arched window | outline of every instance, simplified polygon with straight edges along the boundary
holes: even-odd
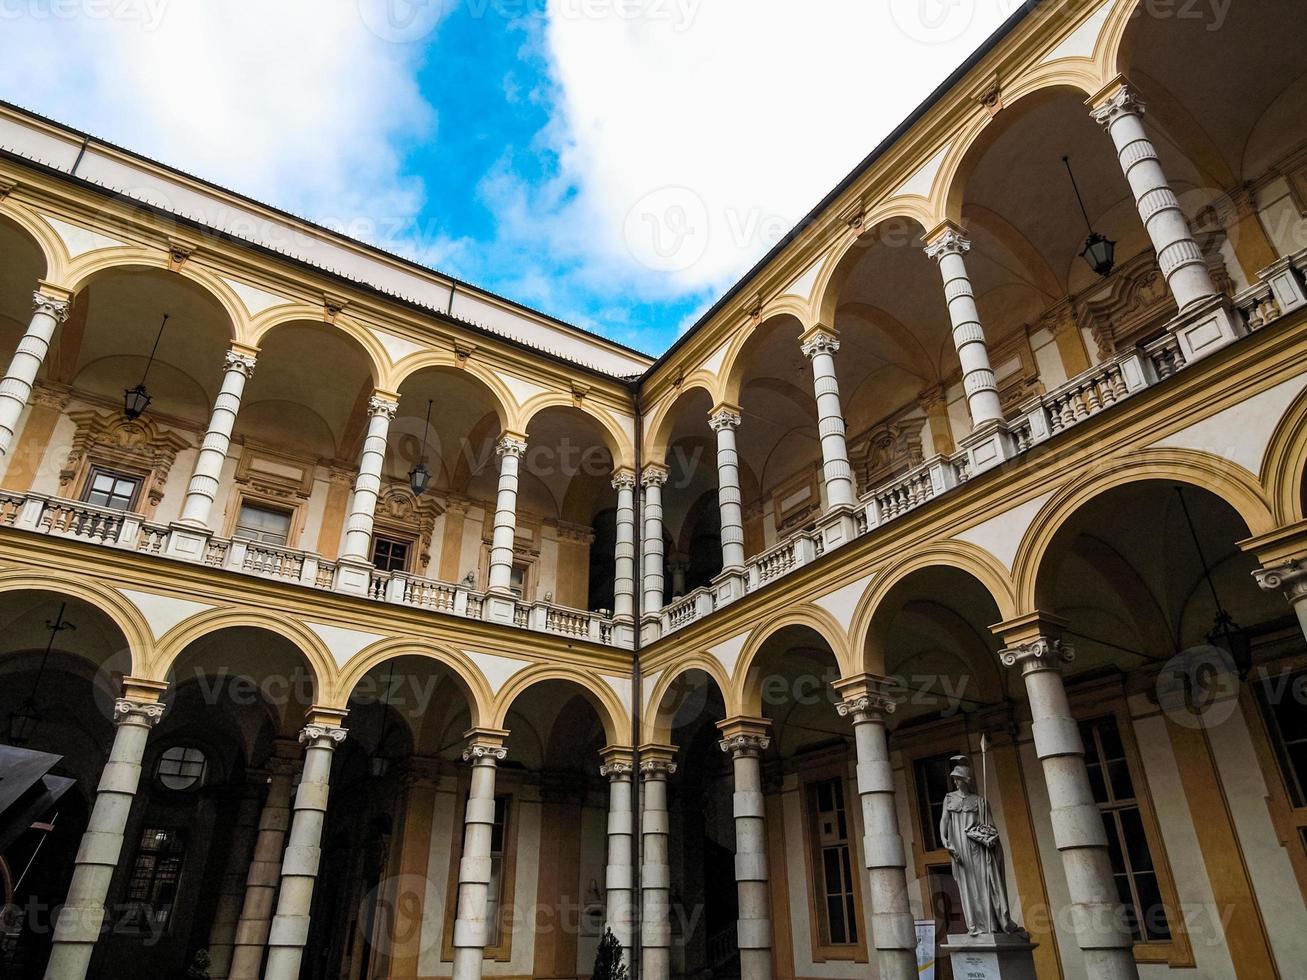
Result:
[[[208,764],[206,754],[199,748],[177,745],[165,750],[159,758],[156,768],[156,777],[160,784],[167,789],[175,791],[185,791],[199,788],[205,784]]]

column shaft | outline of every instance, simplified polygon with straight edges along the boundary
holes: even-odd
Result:
[[[1179,202],[1160,165],[1157,153],[1143,126],[1144,105],[1127,86],[1121,85],[1105,103],[1094,109],[1093,116],[1108,132],[1114,143],[1120,164],[1134,195],[1139,213],[1155,249],[1158,263],[1180,309],[1217,293],[1200,247],[1194,238]]]
[[[397,412],[397,402],[391,399],[374,396],[369,403],[369,423],[363,446],[346,524],[346,535],[343,559],[366,563],[370,562],[370,552],[375,510],[381,487],[381,480],[387,445],[389,427]]]
[[[738,456],[735,431],[741,421],[740,413],[732,409],[724,408],[716,411],[710,418],[710,424],[717,434],[718,499],[721,521],[721,545],[724,570],[743,568],[745,561],[742,502]]]
[[[501,745],[474,743],[463,755],[473,765],[469,796],[465,813],[463,850],[459,868],[457,907],[453,941],[454,951],[453,980],[480,980],[489,931],[487,913],[491,872],[491,847],[495,813],[495,789],[497,762],[505,758],[506,752]]]
[[[991,367],[982,324],[963,256],[972,245],[954,229],[949,228],[927,247],[927,254],[938,261],[952,325],[953,339],[960,361],[963,377],[963,384],[974,429],[988,422],[1002,422],[1003,414],[994,373]]]
[[[884,980],[914,980],[917,976],[915,925],[909,902],[906,854],[899,828],[887,734],[884,715],[894,710],[894,701],[883,694],[857,696],[836,706],[842,716],[852,715],[857,756],[857,779],[862,808],[864,836],[863,849],[869,882],[869,901],[872,917],[872,941],[875,947],[880,977]]]
[[[526,451],[525,439],[507,435],[498,442],[497,451],[500,461],[500,471],[491,550],[488,585],[490,590],[504,593],[510,592],[514,554],[514,544],[516,532],[516,508],[519,480],[520,462]]]
[[[291,820],[291,800],[295,767],[286,760],[277,760],[269,779],[267,795],[260,813],[255,847],[247,874],[244,896],[236,931],[229,975],[229,980],[258,980],[267,942],[280,879],[283,849]]]
[[[143,757],[149,732],[163,715],[164,706],[153,699],[119,698],[114,707],[115,738],[102,774],[90,818],[76,856],[75,865],[65,904],[55,924],[52,949],[45,973],[46,980],[81,980],[86,977],[96,942],[102,933],[106,912],[104,905],[115,868],[121,855],[125,830],[139,782]]]
[[[663,467],[647,467],[642,476],[644,492],[643,521],[643,604],[642,613],[646,615],[659,612],[664,604],[664,552],[662,490],[667,478],[667,472]]]
[[[641,892],[642,980],[669,980],[671,969],[671,948],[669,840],[669,823],[667,789],[667,777],[676,771],[675,763],[659,759],[645,761],[641,764],[642,804],[642,887]]]
[[[180,522],[198,527],[207,527],[218,490],[222,466],[227,459],[232,433],[245,386],[253,371],[255,358],[250,354],[235,350],[226,353],[222,386],[215,401],[208,429],[204,438],[187,491]]]
[[[288,842],[281,863],[280,884],[275,914],[269,929],[265,980],[298,980],[309,933],[313,894],[321,856],[321,842],[329,794],[331,767],[335,748],[344,740],[346,733],[343,728],[309,724],[300,734],[301,743],[306,745],[302,777],[295,798]]]
[[[818,427],[823,459],[823,473],[828,507],[833,508],[855,505],[856,491],[846,443],[846,429],[835,366],[834,355],[839,349],[839,342],[832,332],[817,330],[810,333],[802,348],[804,353],[812,363],[818,418]]]
[[[48,351],[49,345],[56,327],[67,319],[70,304],[39,292],[33,295],[34,311],[27,330],[18,344],[7,371],[0,383],[0,455],[8,454],[18,421],[30,397],[31,389]]]
[[[263,786],[252,782],[243,786],[234,821],[234,825],[225,860],[219,897],[216,903],[208,939],[209,964],[208,971],[211,978],[229,978],[234,943],[244,897],[246,871],[257,841],[259,817],[262,808]]]
[[[633,878],[634,858],[633,769],[629,761],[625,762],[614,761],[603,766],[600,773],[609,779],[609,807],[607,827],[607,851],[605,903],[606,923],[622,945],[624,961],[629,967],[633,942]]]
[[[772,973],[771,947],[772,939],[766,846],[765,811],[760,756],[770,743],[768,736],[753,734],[729,734],[719,745],[732,757],[734,777],[733,809],[735,828],[735,867],[739,905],[737,938],[741,959],[741,980],[770,980]]]
[[[1005,665],[1021,665],[1031,713],[1034,747],[1041,762],[1048,794],[1053,835],[1065,872],[1077,942],[1082,951],[1087,974],[1092,980],[1138,980],[1131,936],[1125,930],[1101,817],[1089,783],[1079,731],[1069,705],[1058,663],[1073,658],[1072,650],[1059,640],[1042,636],[1000,653]]]
[[[635,527],[634,498],[635,478],[629,473],[622,473],[615,478],[612,485],[618,492],[616,527],[614,588],[614,617],[631,617],[634,612],[635,566]]]

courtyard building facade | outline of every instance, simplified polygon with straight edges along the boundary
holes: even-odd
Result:
[[[72,786],[4,842],[3,977],[544,980],[588,978],[606,928],[642,980],[916,978],[920,952],[967,930],[943,820],[958,755],[973,769],[1000,837],[1011,915],[1030,935],[1039,980],[1294,978],[1307,962],[1307,104],[1307,19],[1291,0],[1194,7],[1125,0],[1073,0],[1023,9],[662,357],[652,358],[14,107],[0,103],[0,742],[44,754]]]

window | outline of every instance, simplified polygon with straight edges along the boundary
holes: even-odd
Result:
[[[183,834],[178,830],[153,827],[148,827],[143,830],[131,868],[126,894],[127,906],[122,924],[127,931],[156,935],[167,928],[175,903],[184,859],[185,841]]]
[[[1135,777],[1131,770],[1116,718],[1107,716],[1082,723],[1079,730],[1086,749],[1085,759],[1090,783],[1104,823],[1112,868],[1120,901],[1125,910],[1127,923],[1137,943],[1171,942],[1172,934],[1135,788]]]
[[[492,830],[490,850],[490,881],[488,886],[486,912],[486,922],[490,924],[493,936],[497,936],[501,931],[500,912],[503,895],[504,862],[507,818],[509,798],[505,796],[498,796],[495,801],[495,820]]]
[[[808,789],[811,839],[814,851],[814,860],[821,938],[825,945],[856,945],[858,941],[857,917],[843,779],[833,778],[810,783]]]
[[[510,579],[510,590],[515,597],[523,598],[526,590],[527,568],[526,564],[521,564],[515,563],[512,568]]]
[[[139,477],[98,467],[94,467],[90,473],[83,496],[83,502],[119,511],[130,511],[134,508],[142,483]]]
[[[207,772],[207,756],[198,748],[179,746],[173,746],[164,751],[160,757],[156,769],[156,778],[165,788],[176,791],[183,791],[203,786]]]
[[[372,558],[374,566],[379,570],[384,572],[407,571],[411,546],[411,542],[379,535],[374,537]]]
[[[511,962],[514,929],[511,917],[514,901],[516,862],[516,828],[513,824],[512,793],[496,796],[494,822],[491,828],[489,881],[486,902],[486,941],[484,955],[486,959],[502,963]],[[468,795],[463,793],[464,806],[458,809],[457,826],[463,830],[454,829],[457,844],[451,856],[445,910],[445,926],[441,954],[443,962],[452,962],[454,955],[453,936],[457,906],[459,868],[466,844],[466,825],[463,821]]]
[[[1307,689],[1307,671],[1300,671],[1286,678],[1282,675],[1267,677],[1255,686],[1279,769],[1292,807],[1301,808],[1307,806],[1307,707],[1292,692]]]
[[[291,512],[242,501],[235,527],[232,533],[233,537],[274,545],[284,546],[288,544],[291,522]]]
[[[951,788],[948,775],[954,765],[952,760],[957,752],[949,752],[915,760],[916,796],[924,850],[929,851],[944,850],[943,845],[939,837],[939,829],[943,813],[944,799]]]

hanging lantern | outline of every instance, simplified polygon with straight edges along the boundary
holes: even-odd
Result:
[[[1116,242],[1096,232],[1093,228],[1069,162],[1069,156],[1064,155],[1062,159],[1066,168],[1089,234],[1080,255],[1100,277],[1107,277],[1114,268]]]
[[[140,417],[147,409],[152,399],[146,387],[145,382],[154,359],[165,327],[170,315],[165,313],[140,383],[135,386],[124,391],[124,414],[128,420],[134,420]]]
[[[410,470],[409,475],[410,487],[415,496],[421,496],[429,486],[431,481],[431,473],[426,465],[427,447],[432,401],[429,400],[425,423],[421,457],[417,464]]]

